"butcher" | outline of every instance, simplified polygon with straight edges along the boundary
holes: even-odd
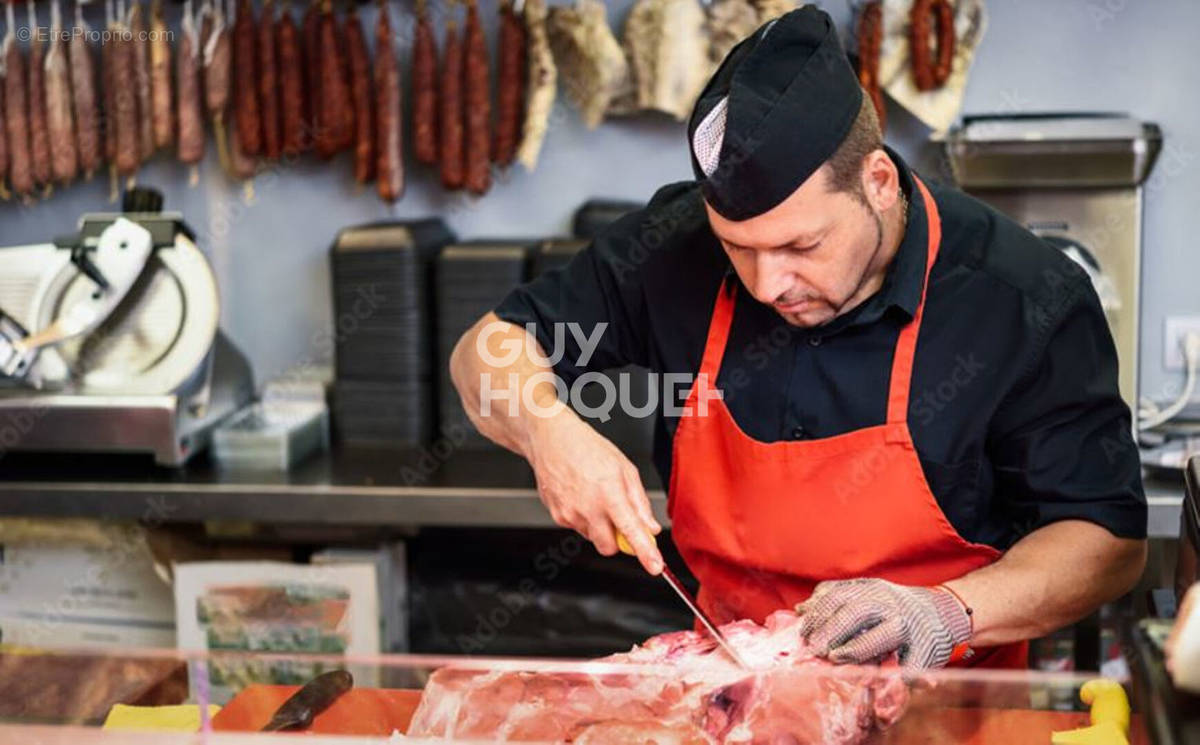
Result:
[[[685,386],[659,385],[654,458],[667,492],[673,542],[699,582],[698,603],[719,623],[795,608],[803,615],[800,634],[834,663],[872,663],[896,652],[910,669],[962,664],[1017,668],[1027,665],[1027,641],[1074,622],[1132,589],[1145,566],[1147,510],[1128,408],[1119,395],[1117,356],[1101,305],[1086,273],[1061,253],[984,203],[921,176],[883,143],[876,113],[858,82],[827,13],[805,6],[761,27],[730,52],[699,97],[686,128],[694,179],[661,187],[646,207],[611,224],[566,266],[518,287],[461,338],[451,359],[451,375],[473,422],[484,435],[530,461],[542,499],[556,523],[578,531],[608,556],[623,533],[650,574],[664,566],[654,536],[660,532],[635,465],[562,401],[559,391],[589,372],[638,365]],[[506,354],[523,344],[533,353]]]

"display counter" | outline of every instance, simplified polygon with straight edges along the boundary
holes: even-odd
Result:
[[[1101,679],[1097,675],[1022,671],[943,670],[909,677],[895,667],[833,667],[811,659],[751,658],[752,670],[741,670],[710,652],[697,656],[647,647],[640,652],[601,661],[409,656],[358,658],[236,653],[189,653],[150,650],[113,653],[13,650],[0,653],[0,741],[49,743],[236,742],[294,742],[294,732],[303,731],[323,742],[416,741],[466,742],[685,743],[755,743],[764,742],[909,745],[932,743],[1043,745],[1053,742],[1166,743],[1175,741],[1152,738],[1137,707],[1147,694],[1134,695],[1138,681]],[[1052,733],[1095,727],[1090,735],[1122,733],[1125,739],[1077,739]],[[290,728],[271,734],[257,734],[270,723]],[[306,682],[316,679],[294,703],[288,703]]]

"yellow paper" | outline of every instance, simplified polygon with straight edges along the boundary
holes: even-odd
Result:
[[[182,705],[149,707],[115,704],[109,712],[102,729],[185,732],[197,732],[200,727],[200,713],[198,705]],[[220,709],[219,705],[209,704],[208,709],[210,721]]]

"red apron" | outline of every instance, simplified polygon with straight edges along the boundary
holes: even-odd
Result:
[[[1002,554],[990,546],[968,542],[957,533],[939,507],[926,480],[906,421],[915,349],[924,308],[929,275],[939,249],[941,229],[936,203],[922,182],[916,180],[928,215],[928,246],[924,289],[915,316],[900,332],[893,358],[885,423],[823,439],[766,443],[752,439],[739,428],[723,401],[706,394],[706,381],[716,381],[728,337],[735,305],[733,292],[719,291],[698,376],[675,434],[668,507],[676,545],[700,583],[699,604],[719,623],[747,617],[761,623],[769,613],[805,601],[819,581],[871,576],[907,585],[937,585],[995,562]],[[1027,642],[977,650],[968,663],[989,667],[1026,668]]]

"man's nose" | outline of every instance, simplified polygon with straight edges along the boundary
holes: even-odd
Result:
[[[789,289],[788,273],[783,265],[782,258],[772,251],[761,251],[756,255],[755,266],[755,276],[752,291],[756,299],[767,304],[773,303]]]

